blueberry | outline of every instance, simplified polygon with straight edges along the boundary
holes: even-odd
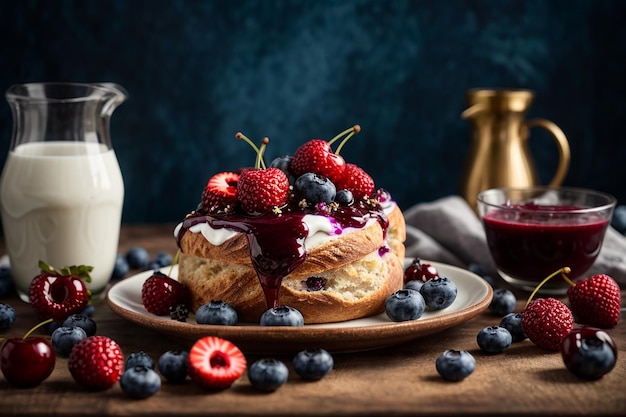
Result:
[[[134,352],[129,355],[125,362],[125,370],[135,367],[142,366],[150,369],[154,369],[155,363],[152,357],[147,353],[143,351],[137,351],[139,352]]]
[[[7,298],[15,293],[15,287],[12,276],[10,267],[6,265],[2,265],[0,268],[0,298]]]
[[[188,374],[187,367],[189,355],[187,351],[179,350],[174,351],[166,351],[160,356],[157,363],[159,371],[166,379],[169,383],[179,383],[184,382]]]
[[[488,326],[480,331],[477,336],[477,342],[479,347],[484,351],[488,353],[498,354],[501,353],[511,345],[512,341],[512,337],[510,333],[506,328],[498,326]]]
[[[277,168],[283,171],[287,176],[289,183],[293,185],[295,182],[295,177],[291,172],[289,168],[293,157],[292,155],[283,155],[273,159],[270,164],[270,167]]]
[[[132,247],[127,251],[126,255],[126,259],[128,263],[130,268],[135,269],[144,269],[148,264],[150,260],[147,250],[141,247]]]
[[[68,327],[62,326],[57,328],[52,332],[51,341],[55,351],[59,356],[68,357],[74,345],[87,337],[87,334],[83,328],[79,327]]]
[[[163,252],[158,252],[153,261],[155,262],[162,267],[168,266],[172,264],[173,258],[170,254]]]
[[[87,336],[92,336],[96,334],[97,328],[96,322],[93,318],[86,315],[80,314],[73,314],[66,319],[62,322],[61,326],[66,327],[80,327],[86,332]]]
[[[260,318],[260,326],[304,326],[304,319],[301,313],[295,308],[287,306],[280,306],[266,310]]]
[[[589,380],[595,380],[599,379],[612,370],[615,366],[618,352],[617,347],[612,337],[605,331],[599,328],[587,327],[582,327],[573,330],[562,340],[560,349],[562,358],[565,365],[568,370],[575,375],[581,378]]]
[[[504,316],[501,320],[499,326],[506,328],[510,332],[512,339],[512,343],[521,342],[527,338],[526,334],[522,331],[521,323],[522,313],[513,313],[513,312]]]
[[[335,198],[334,201],[340,205],[345,206],[350,206],[354,204],[354,199],[353,195],[351,191],[346,189],[344,189],[336,192]]]
[[[12,327],[16,319],[16,312],[13,307],[9,305],[4,303],[0,303],[0,332],[7,330]]]
[[[88,304],[83,310],[78,313],[89,317],[93,317],[93,316],[95,309],[94,305],[92,304]]]
[[[493,279],[486,271],[482,266],[476,263],[470,263],[468,266],[468,270],[473,273],[481,277],[482,278],[494,288],[495,282]]]
[[[152,260],[145,266],[144,270],[158,271],[162,268],[161,264],[157,261],[156,260]]]
[[[613,216],[611,222],[611,226],[621,233],[626,235],[626,205],[618,205],[614,210]]]
[[[261,391],[267,392],[271,392],[275,391],[287,382],[289,372],[287,367],[282,361],[272,358],[263,358],[252,363],[248,369],[248,378],[253,387]]]
[[[140,399],[147,398],[155,394],[161,388],[161,378],[155,370],[144,366],[138,365],[125,370],[119,382],[123,392],[134,398]]]
[[[434,310],[441,310],[447,308],[455,301],[457,294],[457,288],[454,282],[448,278],[443,276],[439,276],[426,281],[419,291],[423,297],[427,307]]]
[[[298,201],[305,200],[307,206],[311,207],[321,203],[329,203],[335,200],[336,192],[336,187],[329,178],[313,173],[305,173],[296,179],[294,186],[295,193]]]
[[[226,325],[230,325],[231,326],[237,324],[238,320],[238,315],[235,309],[229,304],[223,301],[213,300],[199,307],[196,311],[196,322],[199,324]]]
[[[126,257],[122,253],[117,253],[115,261],[114,268],[112,272],[111,279],[114,280],[120,279],[127,275],[130,269],[130,267]]]
[[[419,292],[424,283],[423,281],[419,280],[409,280],[404,284],[403,288],[406,289],[411,289]]]
[[[493,291],[493,297],[491,302],[488,308],[492,314],[500,316],[504,316],[514,311],[517,301],[516,296],[509,290],[500,288]]]
[[[401,289],[390,295],[385,301],[385,310],[388,317],[393,321],[397,322],[413,320],[420,318],[425,310],[425,302],[423,297],[418,291],[411,289]]]
[[[48,333],[51,334],[58,328],[63,326],[63,320],[58,320],[60,321],[52,321],[46,324],[45,327]]]
[[[334,360],[331,354],[327,351],[318,347],[317,349],[309,349],[298,352],[293,359],[293,366],[294,370],[302,379],[309,380],[317,380],[321,379],[329,373],[334,368]]]
[[[475,369],[476,363],[475,359],[468,351],[446,350],[436,359],[436,371],[445,379],[451,381],[460,381],[472,374]]]
[[[326,280],[324,277],[318,276],[310,276],[304,281],[304,285],[305,285],[308,291],[320,291],[324,289],[326,285]]]

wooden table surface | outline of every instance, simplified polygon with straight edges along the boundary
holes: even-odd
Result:
[[[438,333],[399,346],[358,353],[334,354],[335,369],[321,381],[303,382],[293,371],[290,356],[276,355],[288,365],[291,371],[288,382],[272,394],[261,393],[253,389],[245,374],[229,389],[217,392],[206,391],[189,380],[179,386],[164,382],[156,395],[144,400],[132,399],[122,392],[118,383],[106,391],[92,392],[84,390],[74,382],[67,368],[67,359],[58,358],[52,375],[38,387],[27,389],[14,388],[0,375],[0,416],[17,415],[148,415],[152,416],[215,415],[223,416],[244,415],[299,416],[316,415],[346,416],[367,415],[574,415],[624,415],[626,408],[626,323],[623,318],[615,328],[608,330],[619,347],[618,361],[613,371],[596,381],[583,381],[566,371],[559,353],[542,350],[527,340],[513,345],[501,355],[484,354],[476,345],[476,335],[484,327],[498,324],[500,318],[485,312],[468,322]],[[167,337],[119,318],[102,300],[97,302],[94,317],[98,326],[98,334],[109,336],[119,343],[125,355],[142,350],[156,358],[168,350],[189,348],[190,342]],[[144,246],[153,256],[160,250],[175,254],[176,248],[172,233],[173,225],[143,226],[132,225],[123,227],[120,243],[121,253],[133,246]],[[435,360],[446,349],[467,350],[475,356],[477,363],[475,372],[462,382],[445,382],[435,371]],[[17,310],[18,318],[13,328],[0,337],[23,334],[37,322],[28,304],[19,301],[16,297],[0,301],[11,304]],[[522,308],[526,294],[519,294],[518,311]],[[258,356],[246,354],[249,364]]]

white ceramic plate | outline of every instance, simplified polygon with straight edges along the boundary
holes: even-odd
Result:
[[[132,322],[175,338],[187,339],[192,342],[203,336],[214,335],[230,340],[245,352],[256,353],[287,353],[309,348],[320,347],[332,352],[347,352],[381,348],[402,343],[444,330],[469,320],[484,311],[491,301],[493,293],[489,284],[479,276],[464,269],[445,264],[423,260],[435,266],[440,274],[454,281],[458,289],[457,298],[451,306],[443,310],[435,311],[426,310],[420,319],[403,322],[393,322],[383,313],[376,316],[337,323],[307,325],[300,327],[271,327],[245,323],[234,326],[204,325],[197,324],[192,314],[186,322],[175,321],[168,316],[155,316],[144,309],[141,299],[141,291],[143,283],[153,272],[147,271],[129,277],[113,285],[107,293],[107,303],[114,312]],[[173,278],[177,278],[178,267],[165,267],[161,270]],[[412,260],[405,259],[405,267]]]

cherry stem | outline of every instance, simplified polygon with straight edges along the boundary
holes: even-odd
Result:
[[[551,274],[539,283],[530,296],[525,305],[526,307],[531,302],[534,296],[544,284],[556,275],[561,274],[562,278],[570,285],[574,286],[575,284],[565,275],[571,272],[571,267],[563,267],[556,271]]]
[[[51,318],[49,319],[48,319],[39,323],[28,331],[23,337],[23,339],[25,339],[29,336],[37,329],[53,321],[53,319]]]
[[[263,159],[263,154],[269,142],[269,138],[265,137],[262,141],[261,146],[257,155],[257,158],[255,166],[258,169],[262,167],[264,170],[266,167],[265,163]]]
[[[341,142],[334,153],[338,155],[345,144],[351,137],[360,132],[361,129],[359,125],[355,125],[340,133],[330,140],[327,144],[332,145],[336,141],[342,137],[347,135]]]
[[[264,170],[266,167],[265,163],[260,155],[264,152],[258,147],[246,136],[242,132],[238,132],[234,135],[236,139],[243,140],[251,146],[257,155],[256,164],[256,168],[262,167]],[[264,138],[262,143],[262,147],[268,143],[269,143],[269,138]]]

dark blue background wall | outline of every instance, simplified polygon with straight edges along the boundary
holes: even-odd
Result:
[[[124,222],[177,221],[196,205],[204,183],[214,172],[253,164],[254,155],[247,146],[233,137],[240,130],[258,141],[263,135],[271,138],[267,158],[294,151],[299,144],[314,137],[326,139],[357,122],[364,130],[341,153],[371,173],[379,186],[390,190],[402,207],[456,193],[469,145],[469,124],[460,118],[467,89],[475,87],[514,87],[535,89],[537,97],[529,115],[549,118],[562,127],[572,146],[572,166],[565,182],[569,185],[591,187],[611,193],[626,203],[626,1],[614,0],[536,0],[412,1],[396,0],[314,1],[208,0],[12,1],[0,1],[0,89],[15,83],[38,81],[118,82],[128,90],[131,98],[114,113],[112,120],[113,142],[126,180]],[[545,142],[545,146],[532,146],[544,182],[552,175],[556,150],[538,132],[536,142]],[[0,161],[5,159],[13,121],[7,103],[0,103]]]

